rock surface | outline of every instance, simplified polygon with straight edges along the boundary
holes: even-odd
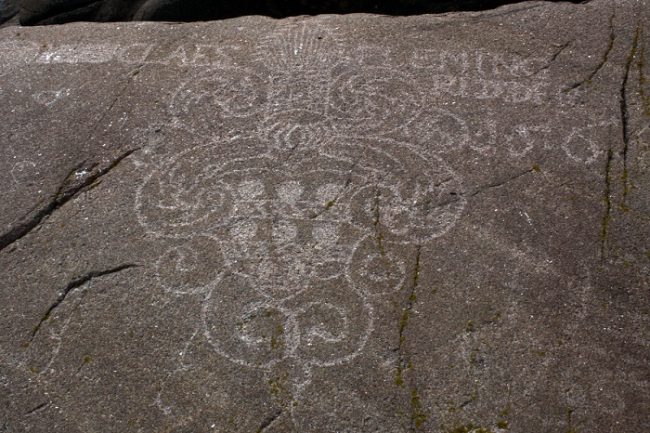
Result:
[[[484,12],[399,18],[353,15],[275,20],[257,17],[198,24],[85,24],[0,30],[0,364],[0,432],[427,432],[458,433],[647,431],[650,426],[650,298],[650,89],[647,64],[649,3],[642,1],[594,0],[581,5],[534,2]]]

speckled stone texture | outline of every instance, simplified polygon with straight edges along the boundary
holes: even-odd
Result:
[[[280,20],[258,17],[189,24],[150,23],[92,24],[0,28],[0,432],[95,433],[252,433],[311,432],[562,433],[646,432],[650,427],[650,244],[650,163],[649,4],[645,1],[595,0],[582,4],[531,2],[481,12],[396,18],[365,15],[303,17]]]

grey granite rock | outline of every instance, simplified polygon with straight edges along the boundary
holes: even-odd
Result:
[[[581,5],[533,2],[482,12],[395,18],[359,15],[274,20],[260,17],[191,24],[131,23],[0,29],[0,398],[0,432],[292,432],[591,433],[647,431],[650,426],[650,244],[650,86],[647,80],[648,2],[593,0]]]

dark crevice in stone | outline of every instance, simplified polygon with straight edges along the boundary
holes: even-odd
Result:
[[[309,216],[310,219],[316,219],[334,207],[343,194],[347,191],[349,187],[352,183],[353,172],[358,162],[356,161],[352,163],[350,170],[349,168],[348,176],[344,185],[337,193],[335,197],[324,204],[322,209]]]
[[[466,194],[464,194],[468,197],[472,197],[477,195],[481,193],[494,188],[498,188],[527,174],[535,172],[539,170],[537,166],[518,172],[508,177],[503,179],[497,180],[488,184],[479,186],[474,190]]]
[[[92,271],[77,278],[69,283],[62,289],[57,297],[54,301],[48,308],[32,331],[30,338],[30,342],[35,338],[44,323],[49,319],[56,308],[65,301],[66,298],[69,293],[87,283],[93,279],[103,276],[116,273],[128,269],[138,267],[136,264],[128,263],[109,269],[101,271]]]
[[[38,405],[26,412],[24,416],[29,416],[36,413],[41,411],[48,407],[50,403],[48,402],[44,402]]]
[[[640,31],[640,27],[638,24],[634,35],[630,52],[626,61],[624,74],[620,89],[619,106],[620,104],[620,114],[622,127],[623,149],[621,153],[623,164],[622,180],[623,184],[623,189],[621,202],[620,206],[622,210],[627,210],[626,202],[627,196],[630,189],[628,175],[628,155],[630,139],[629,117],[627,95],[627,87],[632,64],[637,52]]]
[[[422,246],[417,244],[414,267],[411,278],[410,285],[407,286],[407,292],[408,296],[402,307],[398,330],[397,367],[395,382],[397,386],[403,387],[408,380],[409,402],[408,406],[410,411],[408,421],[408,429],[409,433],[415,433],[421,430],[428,417],[423,408],[421,402],[413,365],[406,347],[406,333],[410,318],[417,300],[417,290],[419,286],[421,267],[421,256]]]
[[[410,317],[412,311],[417,298],[416,291],[418,285],[420,270],[420,265],[421,245],[417,245],[415,262],[410,284],[406,287],[408,291],[408,296],[405,303],[401,308],[401,312],[398,329],[398,345],[396,350],[398,359],[397,360],[395,382],[397,386],[404,386],[404,373],[409,369],[410,365],[407,354],[405,353],[406,331]]]
[[[96,163],[90,164],[82,163],[76,166],[66,175],[58,189],[50,201],[34,214],[30,217],[23,220],[6,232],[0,235],[0,251],[28,234],[42,223],[41,222],[52,214],[62,206],[74,198],[81,192],[92,185],[118,165],[119,163],[138,149],[132,149],[123,153],[103,167],[98,169]]]
[[[375,234],[375,238],[378,250],[382,256],[385,256],[385,250],[383,244],[383,235],[381,229],[381,210],[380,208],[381,192],[378,184],[375,189],[375,194],[373,208],[374,217],[373,224]]]
[[[605,182],[603,196],[603,201],[605,205],[605,209],[601,223],[601,242],[600,255],[603,260],[606,258],[608,237],[609,235],[609,225],[611,217],[611,210],[612,206],[611,197],[610,197],[612,188],[611,183],[611,174],[613,154],[611,147],[607,150],[607,156],[605,166],[604,180]]]
[[[614,25],[615,13],[613,11],[609,21],[609,27],[610,33],[609,37],[608,44],[599,62],[594,69],[590,72],[588,76],[581,81],[577,82],[570,86],[569,90],[573,90],[582,86],[585,84],[590,84],[592,80],[600,71],[604,67],[608,60],[614,46],[615,40],[616,39]]]
[[[223,0],[101,0],[97,1],[83,0],[54,1],[50,0],[27,0],[21,9],[21,25],[44,24],[56,24],[79,20],[104,21],[114,21],[137,20],[192,22],[225,19],[253,15],[260,15],[277,18],[305,15],[367,13],[398,16],[470,11],[485,11],[509,4],[523,3],[523,0],[438,0],[394,0],[390,1],[380,0],[244,0],[237,1]],[[546,0],[550,2],[588,3],[580,0]]]
[[[572,45],[573,41],[568,41],[556,47],[557,48],[546,63],[532,74],[532,76],[536,76],[543,71],[548,70],[562,53],[570,46]]]
[[[641,100],[643,114],[648,117],[650,117],[650,95],[646,94],[645,87],[648,81],[644,73],[645,55],[645,46],[640,42],[638,49],[638,54],[636,64],[638,75],[638,82],[639,96]],[[641,36],[638,38],[642,39]]]
[[[272,413],[265,418],[262,422],[260,426],[257,430],[256,433],[265,433],[275,422],[282,415],[283,411],[282,409],[278,409]]]

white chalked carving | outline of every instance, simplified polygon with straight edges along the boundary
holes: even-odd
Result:
[[[36,59],[39,53],[39,46],[37,43],[28,41],[13,40],[9,38],[4,38],[6,39],[0,42],[0,76],[16,67],[24,66]]]
[[[337,53],[339,49],[339,41],[331,31],[325,27],[309,25],[305,23],[298,23],[293,25],[281,26],[262,41],[258,49],[258,58],[270,69],[281,74],[292,73],[298,71],[312,71],[322,68],[329,68],[332,59]]]
[[[437,66],[423,59],[413,68],[387,68],[373,50],[364,47],[362,58],[340,56],[339,62],[324,61],[332,52],[317,38],[321,30],[289,25],[260,43],[263,65],[219,66],[190,76],[171,97],[170,112],[179,123],[222,125],[224,132],[175,154],[165,153],[142,166],[150,170],[136,194],[136,216],[144,228],[163,242],[174,242],[155,263],[158,285],[169,295],[201,297],[193,339],[200,340],[210,353],[242,367],[261,370],[266,378],[286,371],[293,398],[301,400],[319,369],[340,366],[362,355],[373,332],[376,305],[407,285],[409,261],[400,255],[407,248],[429,242],[451,231],[464,209],[467,195],[460,177],[438,154],[464,148],[486,155],[500,150],[516,158],[528,155],[537,147],[571,149],[548,141],[549,125],[502,125],[492,116],[461,119],[453,101],[448,105],[434,104],[431,98],[448,97],[495,100],[512,104],[540,104],[547,91],[544,76],[531,86],[527,77],[535,68],[525,62],[503,66],[504,59],[484,53],[439,53]],[[289,414],[299,426],[307,417],[291,402]],[[196,138],[202,133],[184,129]],[[425,96],[420,85],[432,91]],[[585,134],[578,130],[569,139]],[[216,252],[201,256],[206,249]]]
[[[360,68],[356,66],[336,71],[336,76],[332,84],[328,104],[328,115],[337,120],[336,125],[346,129],[357,129],[361,126],[376,131],[388,132],[401,127],[416,117],[423,108],[423,98],[421,93],[417,88],[412,77],[406,73],[393,68],[379,67],[366,67]]]
[[[37,169],[37,165],[33,162],[28,160],[25,160],[14,163],[10,172],[12,178],[15,183],[18,184],[29,181],[34,175],[38,174]]]
[[[47,107],[51,106],[59,100],[65,97],[70,95],[70,89],[64,87],[64,89],[45,91],[38,92],[33,94],[32,97],[39,103]]]
[[[37,60],[37,63],[54,63],[73,64],[94,63],[106,63],[112,61],[120,50],[121,46],[117,44],[83,44],[81,45],[62,45],[52,50],[47,50],[41,53]]]
[[[39,64],[88,64],[107,63],[138,64],[143,65],[147,64],[200,67],[217,67],[231,63],[222,46],[218,44],[193,43],[181,44],[173,48],[171,52],[166,44],[145,43],[138,42],[129,44],[86,44],[78,46],[62,45],[55,47],[48,47],[44,50],[35,49],[29,59]]]
[[[411,142],[419,143],[452,149],[459,149],[465,147],[471,143],[471,136],[466,122],[451,111],[436,107],[426,107],[406,128],[406,132]]]
[[[542,126],[529,126],[521,124],[514,127],[512,133],[504,135],[505,141],[509,154],[514,157],[522,157],[526,155],[535,148],[541,148],[545,147],[544,138],[550,131],[549,128]]]
[[[158,284],[174,295],[206,294],[200,309],[202,336],[216,353],[236,364],[265,371],[269,377],[278,369],[289,369],[291,386],[296,399],[311,380],[313,368],[327,368],[351,361],[362,353],[373,330],[375,300],[401,289],[406,279],[406,262],[393,252],[393,246],[426,242],[445,234],[455,224],[465,205],[462,183],[456,173],[437,156],[422,157],[420,149],[394,139],[360,136],[356,132],[369,129],[378,135],[395,130],[408,132],[407,126],[422,111],[422,96],[409,74],[377,66],[359,68],[322,61],[329,55],[318,30],[291,25],[261,43],[261,50],[279,53],[270,61],[264,56],[271,78],[268,84],[245,68],[215,68],[185,82],[173,96],[170,111],[180,121],[189,116],[211,126],[215,121],[250,117],[252,134],[200,145],[146,166],[153,168],[136,194],[136,212],[141,225],[158,237],[182,239],[184,243],[167,251],[157,262],[157,275],[168,272]],[[197,236],[218,242],[223,263],[218,271],[206,263],[196,263],[202,275],[214,275],[214,280],[190,287],[184,278],[188,257],[195,257],[186,244]],[[468,141],[465,123],[451,113],[439,110],[436,133],[427,135],[426,142],[439,146],[463,145]],[[295,92],[295,79],[306,79],[306,93]]]
[[[184,119],[199,118],[211,124],[218,118],[241,117],[249,116],[263,109],[267,103],[266,83],[263,78],[251,71],[243,68],[227,67],[207,69],[199,77],[193,77],[182,85],[173,96],[171,110],[174,115]]]
[[[268,117],[264,122],[259,125],[260,134],[264,137],[279,150],[284,151],[292,151],[305,144],[312,146],[317,146],[330,136],[333,129],[331,122],[320,113],[312,111],[300,109],[282,111]]]
[[[569,158],[578,163],[589,164],[595,162],[605,149],[602,146],[602,140],[598,139],[596,135],[608,127],[611,127],[617,123],[616,121],[605,121],[595,124],[591,124],[584,127],[574,127],[563,142],[561,146],[563,150]]]
[[[316,25],[307,25],[303,22],[286,26],[280,26],[259,42],[256,58],[262,70],[267,71],[273,84],[269,92],[269,99],[274,102],[270,108],[272,112],[285,112],[287,108],[307,110],[321,112],[324,108],[323,102],[327,97],[330,81],[329,71],[340,61],[340,46],[335,34],[330,29]]]
[[[314,366],[326,367],[340,364],[356,357],[363,349],[372,329],[372,306],[363,295],[341,278],[323,280],[313,279],[302,290],[284,297],[262,296],[254,285],[254,279],[233,275],[216,285],[203,305],[202,316],[204,323],[205,337],[219,354],[240,365],[267,369],[287,359],[292,359],[305,370],[309,370]]]
[[[372,236],[368,236],[360,241],[354,248],[353,256],[351,256],[348,264],[346,276],[350,279],[351,283],[370,296],[380,296],[389,294],[398,291],[404,286],[406,275],[406,266],[403,260],[390,252],[382,251],[378,247],[376,238]]]
[[[232,193],[225,184],[219,184],[220,180],[215,175],[211,161],[216,159],[212,147],[206,146],[188,150],[166,162],[160,170],[152,171],[142,186],[137,192],[136,201],[136,210],[140,223],[154,234],[172,237],[190,237],[198,233],[210,234],[210,228],[224,219],[231,211],[231,199]],[[149,212],[141,212],[145,208]]]
[[[422,50],[416,50],[411,57],[410,62],[414,67],[419,68],[427,69],[437,74],[447,74],[455,76],[459,76],[470,75],[470,70],[475,64],[475,57],[466,52],[454,52],[443,50],[424,49]]]
[[[200,311],[204,337],[218,354],[239,365],[268,371],[285,362],[296,366],[295,387],[305,387],[314,367],[330,367],[351,361],[362,352],[373,329],[373,298],[397,291],[405,281],[406,263],[391,252],[391,246],[426,242],[447,232],[454,224],[465,206],[460,178],[439,157],[423,158],[410,145],[389,139],[336,136],[318,140],[305,133],[296,137],[296,147],[286,146],[286,135],[276,135],[271,121],[267,132],[256,138],[235,138],[229,143],[196,146],[158,163],[136,194],[136,212],[142,226],[159,237],[189,239],[165,252],[156,265],[156,273],[164,290],[177,295],[200,293],[206,294]],[[258,157],[224,159],[219,149],[240,148],[257,149]],[[200,251],[218,251],[217,257],[223,256],[223,264],[204,259]],[[195,287],[191,287],[191,272],[196,272]]]
[[[463,189],[462,184],[457,174],[439,158],[431,155],[428,161],[409,149],[408,145],[396,143],[390,140],[351,138],[350,142],[364,144],[363,153],[373,152],[373,156],[381,163],[377,165],[376,173],[379,178],[375,183],[369,182],[356,191],[351,204],[355,222],[364,227],[372,226],[387,242],[406,243],[420,243],[427,242],[446,233],[456,222],[465,205],[465,199],[462,194]],[[356,146],[348,146],[346,152],[350,152]]]
[[[220,247],[218,242],[206,236],[196,236],[183,243],[179,244],[168,249],[157,261],[155,274],[160,286],[167,292],[182,295],[206,292],[213,281],[220,277],[220,273],[223,266],[223,261],[219,259]]]
[[[524,103],[542,104],[548,92],[548,77],[544,74],[535,75],[544,64],[545,59],[537,57],[522,57],[518,55],[478,51],[472,53],[430,49],[426,50],[417,50],[413,53],[409,65],[427,72],[420,80],[432,94],[448,97],[458,97],[483,100],[500,99],[511,104]]]

